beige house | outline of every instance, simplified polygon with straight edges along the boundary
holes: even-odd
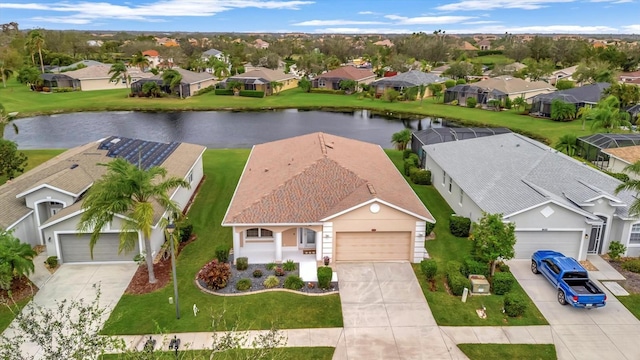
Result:
[[[353,66],[344,66],[319,75],[313,79],[312,84],[313,88],[327,89],[332,90],[338,90],[340,89],[339,85],[342,80],[351,80],[355,81],[357,85],[362,84],[370,84],[375,80],[376,76],[370,69],[357,68]]]
[[[111,80],[112,74],[108,73],[111,69],[111,65],[97,65],[67,72],[64,74],[74,79],[74,88],[84,91],[99,90],[103,90],[123,88],[128,88],[127,78],[121,77],[112,81]],[[127,68],[127,74],[130,78],[130,82],[154,76],[152,73],[145,73],[134,67]]]
[[[183,77],[180,83],[181,93],[182,97],[190,97],[202,89],[215,85],[217,81],[212,74],[205,72],[199,73],[179,68],[172,68],[176,71]],[[137,80],[131,84],[131,88],[132,92],[141,92],[143,87],[146,82],[156,82],[162,89],[165,93],[172,93],[179,90],[171,89],[165,85],[162,77],[162,73],[148,78]]]
[[[556,84],[558,80],[568,80],[573,81],[575,80],[571,77],[576,71],[579,65],[575,65],[570,67],[554,71],[548,78],[549,82],[553,85],[555,85]]]
[[[424,244],[426,222],[435,223],[434,219],[390,160],[380,146],[324,133],[313,133],[254,146],[223,221],[222,226],[232,227],[235,258],[248,257],[250,262],[260,259],[277,262],[304,255],[314,262],[329,256],[332,262],[351,261],[421,261],[426,255]]]
[[[89,234],[79,233],[77,226],[83,212],[82,206],[83,196],[93,183],[105,174],[107,168],[97,164],[110,162],[118,156],[137,163],[141,153],[140,164],[144,169],[156,165],[164,167],[170,176],[176,176],[184,179],[191,185],[191,189],[179,188],[170,190],[169,197],[183,209],[188,204],[203,176],[202,155],[206,147],[184,143],[161,143],[113,136],[71,149],[46,162],[0,187],[0,228],[14,231],[16,237],[32,246],[45,245],[48,256],[55,256],[63,263],[86,263],[129,262],[144,249],[143,239],[140,235],[132,253],[118,253],[119,235],[123,228],[124,215],[116,214],[113,222],[104,228],[94,248],[93,259],[89,251]],[[159,221],[168,214],[157,202],[154,206],[154,220],[150,239],[153,256],[157,253],[165,240],[164,231]]]
[[[298,78],[292,74],[286,74],[281,70],[274,70],[261,67],[257,67],[252,70],[245,73],[232,76],[226,79],[225,83],[236,81],[243,84],[243,90],[248,90],[263,91],[267,97],[275,92],[271,85],[272,82],[278,82],[282,84],[282,86],[279,91],[289,90],[298,86]]]
[[[602,152],[609,155],[609,162],[606,170],[615,173],[625,173],[631,178],[638,180],[640,180],[638,176],[631,172],[625,172],[623,168],[640,160],[640,144],[635,146],[629,146],[623,147],[602,149]]]
[[[449,103],[453,101],[458,101],[458,105],[465,106],[468,98],[475,98],[478,104],[487,105],[492,100],[503,100],[508,96],[511,100],[521,96],[530,103],[532,98],[537,95],[544,94],[556,91],[555,87],[543,81],[528,81],[507,75],[503,75],[497,77],[491,78],[470,84],[460,84],[446,90],[445,95],[444,102]]]

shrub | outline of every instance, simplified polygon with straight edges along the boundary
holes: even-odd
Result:
[[[636,273],[640,273],[640,259],[633,259],[635,260],[631,260],[623,262],[621,266],[623,269]]]
[[[507,96],[504,101],[504,107],[507,109],[511,109],[513,105],[513,103],[509,96]]]
[[[500,272],[510,272],[510,269],[508,265],[503,262],[502,262],[498,264],[497,267]]]
[[[398,91],[397,91],[392,88],[387,88],[384,92],[382,96],[383,99],[389,102],[392,102],[397,101],[400,95]]]
[[[266,264],[266,269],[269,270],[273,270],[277,265],[275,263],[271,262],[271,263]]]
[[[331,267],[330,267],[324,266],[326,267],[319,267],[317,270],[318,286],[321,288],[325,289],[329,288],[333,272]]]
[[[254,278],[259,278],[263,276],[263,272],[259,269],[255,269],[257,270],[254,270],[252,274]]]
[[[445,88],[449,89],[450,88],[454,87],[456,85],[456,81],[455,80],[449,79],[444,82]]]
[[[417,168],[416,167],[412,159],[411,159],[408,158],[404,160],[404,173],[406,176],[410,176],[411,169]]]
[[[296,265],[294,261],[292,260],[287,260],[287,261],[283,263],[283,269],[286,271],[292,271],[296,270]]]
[[[215,255],[217,259],[221,262],[228,262],[229,258],[229,247],[226,245],[220,245],[216,248],[215,253]]]
[[[221,289],[227,286],[229,278],[231,277],[231,269],[230,264],[221,262],[215,259],[203,267],[198,274],[197,278],[205,283],[206,287],[210,289],[215,290]]]
[[[263,98],[265,95],[264,91],[250,90],[243,90],[239,91],[239,96],[246,97]]]
[[[461,78],[461,79],[456,80],[456,85],[462,85],[467,83],[467,81],[466,80]]]
[[[250,279],[244,278],[242,279],[240,279],[236,284],[236,289],[240,291],[244,291],[250,289],[250,288],[252,284]]]
[[[507,293],[504,298],[503,302],[505,313],[510,317],[517,317],[523,315],[527,307],[527,303],[525,299],[518,295],[513,293]]]
[[[409,155],[408,159],[413,162],[414,166],[419,167],[420,165],[420,159],[417,154],[413,153]]]
[[[466,104],[468,108],[475,108],[477,104],[477,99],[473,97],[470,97],[466,99]]]
[[[459,105],[458,104],[458,100],[454,100],[452,101],[448,104],[455,106]]]
[[[469,280],[461,274],[462,265],[456,261],[451,261],[447,263],[446,276],[447,282],[451,291],[453,295],[459,296],[462,295],[464,288],[469,288],[470,284]]]
[[[319,93],[330,94],[343,95],[345,94],[345,90],[337,90],[318,88],[311,88],[309,92],[312,93]]]
[[[179,229],[180,238],[180,242],[185,242],[189,240],[190,239],[193,232],[193,226],[190,222],[185,221],[180,224]]]
[[[47,264],[50,268],[54,268],[58,266],[58,258],[55,256],[50,256],[45,260],[45,264]]]
[[[422,273],[426,276],[427,280],[431,281],[432,280],[434,279],[437,272],[437,264],[435,260],[433,259],[425,259],[421,261],[420,266]]]
[[[234,95],[234,91],[231,89],[215,89],[214,92],[215,95]]]
[[[249,264],[248,262],[248,258],[246,257],[240,257],[236,259],[236,269],[240,271],[246,270],[247,269]]]
[[[503,295],[509,292],[515,283],[515,279],[513,275],[509,272],[498,272],[493,275],[492,282],[493,293],[497,295]]]
[[[284,286],[285,288],[293,290],[297,290],[301,288],[305,285],[304,282],[299,276],[295,275],[290,275],[285,279]]]
[[[423,169],[418,169],[415,173],[411,175],[411,179],[414,184],[423,185],[431,185],[431,171]]]
[[[409,179],[413,181],[418,171],[420,171],[421,170],[417,167],[413,166],[413,163],[412,165],[409,169],[409,176],[408,174]]]
[[[275,276],[272,275],[267,277],[263,284],[265,287],[266,288],[273,288],[279,285],[280,284],[280,280]]]
[[[216,90],[214,86],[212,85],[210,85],[195,92],[193,96],[197,96],[205,94]]]
[[[471,221],[469,218],[458,216],[454,214],[450,216],[449,223],[449,227],[451,234],[457,237],[468,237],[470,231]]]
[[[623,182],[628,182],[630,179],[628,175],[624,173],[616,173],[607,171],[603,171],[607,174]]]
[[[281,267],[276,267],[274,270],[275,277],[276,276],[284,276],[285,274],[285,272],[283,268]]]
[[[570,89],[575,87],[575,83],[573,81],[569,80],[558,80],[555,85],[558,91],[559,90],[565,90]]]
[[[405,159],[409,158],[412,153],[413,155],[413,151],[410,149],[406,149],[404,150],[403,151],[403,159]]]
[[[435,223],[427,222],[426,221],[425,232],[425,236],[429,236],[427,235],[431,234],[435,227]]]
[[[465,277],[467,277],[470,275],[484,275],[485,277],[489,275],[489,268],[488,264],[477,261],[470,257],[466,257],[463,261],[463,265],[462,272]]]
[[[14,275],[12,271],[11,265],[9,263],[3,262],[4,263],[0,263],[0,289],[7,291],[11,289],[11,286],[13,281]]]
[[[609,246],[609,250],[607,254],[608,254],[611,259],[615,261],[619,260],[622,254],[626,253],[626,247],[621,242],[617,241],[612,241]]]

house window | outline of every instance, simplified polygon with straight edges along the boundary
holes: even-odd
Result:
[[[198,83],[198,84],[197,88],[200,89],[201,89],[201,83]]]
[[[442,185],[444,186],[446,182],[446,176],[447,176],[445,171],[443,171]]]
[[[245,90],[256,90],[256,85],[254,84],[245,84],[244,86]]]
[[[319,79],[318,82],[318,87],[325,87],[326,85],[325,80],[323,79]]]
[[[272,238],[274,233],[270,230],[265,229],[261,228],[252,228],[246,230],[245,238]]]
[[[188,175],[187,174],[187,179],[186,179],[189,184],[191,184],[193,181],[193,171],[190,171]]]
[[[452,179],[449,175],[448,190],[450,194],[452,191]]]
[[[460,190],[459,201],[459,205],[462,205],[464,196],[464,192],[461,188]]]
[[[633,226],[632,224],[629,240],[629,244],[632,245],[640,245],[640,224],[634,224]]]

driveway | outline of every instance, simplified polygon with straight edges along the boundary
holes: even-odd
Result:
[[[453,343],[445,341],[433,317],[413,271],[409,263],[348,263],[337,265],[337,269],[344,322],[344,330],[332,359],[451,359],[466,358]]]
[[[556,291],[548,281],[540,275],[533,274],[530,270],[530,260],[510,260],[509,265],[512,272],[518,281],[551,325],[553,339],[557,352],[559,360],[598,359],[621,359],[635,360],[640,359],[640,349],[638,342],[640,331],[640,321],[632,314],[609,292],[603,286],[599,286],[607,293],[607,305],[602,308],[590,310],[578,309],[568,306],[561,306],[556,299]]]

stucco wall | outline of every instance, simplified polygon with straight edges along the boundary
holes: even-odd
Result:
[[[81,90],[84,91],[102,90],[113,89],[119,89],[128,88],[127,84],[122,82],[121,79],[117,79],[115,82],[111,82],[109,78],[103,78],[99,79],[81,79],[80,82]]]
[[[67,204],[64,206],[71,206],[74,202],[74,197],[49,188],[41,188],[25,196],[25,203],[28,208],[34,209],[35,203],[44,200],[48,201],[61,202]]]
[[[623,173],[627,174],[630,178],[638,180],[640,180],[640,176],[637,175],[631,172],[626,172],[625,173],[624,168],[630,164],[628,163],[620,160],[613,157],[610,157],[609,164],[607,168],[607,172],[608,171],[616,173]]]
[[[203,177],[203,171],[202,156],[200,156],[194,165],[191,171],[193,175],[190,184],[191,187],[189,189],[180,187],[172,196],[172,200],[178,204],[181,209],[185,209],[184,208],[196,189]],[[189,173],[184,179],[188,181]]]
[[[215,85],[218,82],[213,78],[208,80],[197,83],[191,84],[189,84],[189,89],[190,91],[189,96],[193,96],[197,92],[202,89]]]
[[[14,230],[14,236],[20,240],[21,242],[30,244],[32,246],[40,245],[40,241],[37,230],[37,225],[35,221],[35,212],[33,212],[18,223],[12,227],[6,230]]]

